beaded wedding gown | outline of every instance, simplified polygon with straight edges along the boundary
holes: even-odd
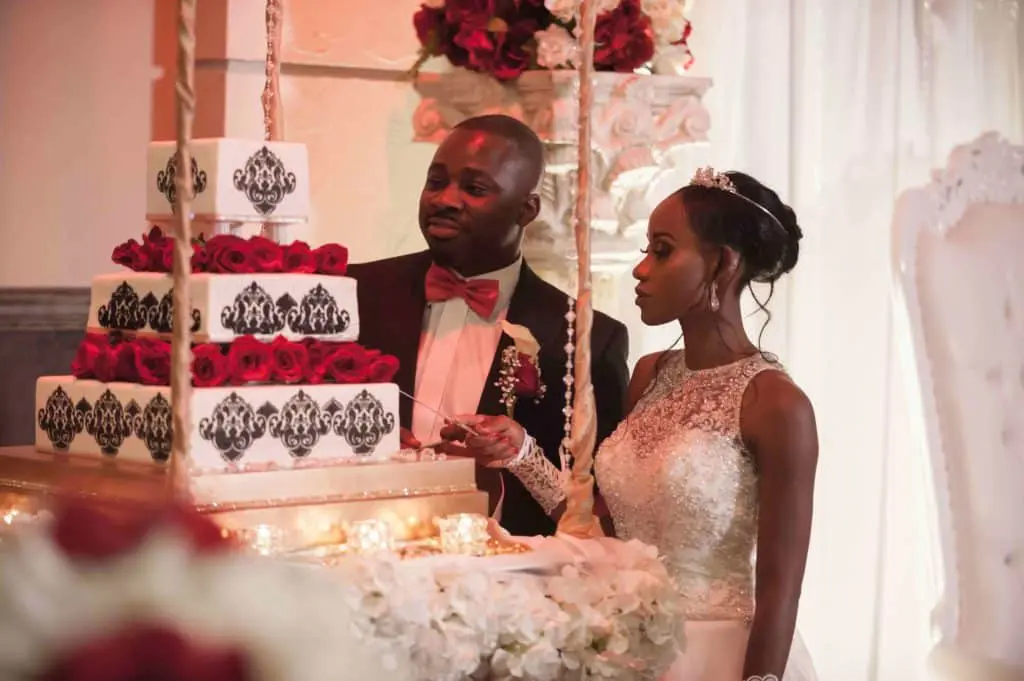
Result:
[[[618,538],[639,540],[658,547],[683,596],[686,620],[683,652],[662,681],[741,681],[750,621],[754,611],[753,558],[757,534],[758,480],[753,460],[740,441],[740,411],[743,394],[753,377],[764,370],[783,370],[780,365],[755,355],[724,366],[697,371],[686,368],[683,350],[667,356],[653,385],[600,450],[595,460],[595,476],[612,515]],[[814,681],[816,677],[809,653],[796,635],[783,681]]]

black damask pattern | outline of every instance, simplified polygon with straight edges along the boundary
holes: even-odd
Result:
[[[381,401],[364,388],[346,405],[340,414],[341,418],[333,422],[335,433],[345,438],[355,454],[371,454],[384,437],[395,428],[395,415],[385,410]]]
[[[133,433],[133,421],[141,412],[139,405],[133,400],[129,400],[128,405],[122,405],[118,399],[110,390],[106,390],[84,415],[84,421],[85,431],[95,440],[103,454],[112,456],[117,454],[125,439]]]
[[[280,440],[293,458],[302,458],[308,456],[317,445],[321,438],[331,431],[330,415],[321,411],[319,404],[302,390],[285,403],[279,412],[270,404],[265,405],[265,409],[274,411],[268,418],[268,431],[271,436]]]
[[[96,317],[101,328],[107,329],[137,331],[148,327],[156,332],[171,333],[173,325],[173,298],[172,291],[167,291],[159,301],[151,291],[140,299],[139,295],[127,281],[123,281],[115,290],[106,304],[100,306]],[[197,333],[201,324],[201,312],[193,307],[190,315],[192,320],[191,331]]]
[[[287,292],[275,300],[256,281],[252,281],[235,298],[232,304],[223,308],[221,312],[221,324],[227,329],[238,335],[274,335],[287,328],[296,334],[308,336],[341,334],[349,328],[351,321],[351,314],[339,305],[336,300],[322,284],[318,284],[298,302]]]
[[[176,206],[177,192],[176,179],[179,155],[176,151],[169,158],[163,171],[158,171],[156,184],[157,188],[165,197],[173,210]],[[199,168],[196,158],[192,156],[190,165],[193,188],[193,195],[197,196],[205,191],[207,184],[207,173]]]
[[[285,313],[286,320],[289,327],[295,333],[306,335],[330,335],[344,332],[350,325],[350,315],[348,311],[340,308],[333,296],[320,284],[319,284],[303,297],[301,303],[297,306],[290,307]]]
[[[70,396],[59,385],[47,398],[45,405],[37,412],[37,419],[40,429],[44,432],[54,448],[60,451],[67,451],[72,441],[84,428],[84,412],[90,410],[87,402],[80,408],[72,403]]]
[[[268,415],[263,409],[257,411],[243,398],[235,392],[231,392],[223,401],[216,405],[209,417],[202,418],[199,423],[199,436],[210,442],[220,453],[224,460],[232,463],[240,460],[255,441],[263,437],[266,432]]]
[[[224,307],[221,313],[221,322],[222,326],[238,335],[269,335],[277,333],[284,328],[284,316],[280,308],[281,300],[275,303],[274,299],[254,280],[236,296],[232,305]]]
[[[287,195],[295,191],[297,184],[296,174],[287,170],[281,160],[267,147],[263,146],[248,159],[244,167],[235,171],[233,175],[233,182],[236,189],[244,193],[247,199],[261,216],[271,215]]]
[[[124,445],[125,440],[133,435],[143,442],[153,460],[160,462],[168,460],[171,448],[171,411],[169,401],[159,393],[142,408],[133,399],[123,405],[112,391],[106,389],[94,405],[82,397],[73,407],[69,394],[60,385],[49,396],[45,405],[37,414],[40,427],[57,450],[66,451],[75,437],[84,432],[93,438],[103,454],[115,457]]]
[[[165,462],[170,458],[172,442],[172,415],[170,402],[159,392],[133,420],[133,430],[135,434],[145,445],[152,459],[159,462]]]
[[[385,436],[394,430],[396,422],[395,414],[386,410],[381,402],[367,390],[363,389],[345,406],[332,397],[322,406],[305,391],[299,390],[280,407],[268,402],[256,409],[234,391],[214,408],[210,416],[202,418],[199,423],[199,436],[212,443],[225,461],[236,464],[256,442],[266,435],[279,441],[293,458],[301,459],[310,455],[326,435],[332,433],[345,438],[356,455],[371,455]]]
[[[98,311],[98,322],[102,328],[125,330],[138,330],[144,327],[148,317],[143,311],[142,304],[137,293],[131,285],[125,280],[114,291],[106,305],[101,305]]]
[[[169,290],[158,302],[152,292],[142,299],[142,303],[146,313],[146,320],[150,328],[157,332],[164,333],[170,333],[173,329],[173,291]],[[199,330],[201,322],[201,315],[198,309],[193,308],[191,312],[192,325],[190,331],[194,333]]]

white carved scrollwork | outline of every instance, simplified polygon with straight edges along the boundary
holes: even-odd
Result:
[[[905,305],[908,366],[919,391],[926,445],[932,462],[945,583],[937,620],[941,643],[934,660],[948,679],[1024,678],[1024,655],[1018,639],[1024,623],[1024,450],[1024,275],[1021,264],[1024,250],[1024,149],[989,133],[953,151],[946,169],[936,172],[930,185],[904,193],[897,205],[894,227],[894,263],[899,292]]]
[[[596,270],[623,271],[634,261],[652,208],[648,199],[648,189],[659,176],[673,167],[679,147],[706,141],[711,119],[701,100],[711,80],[683,76],[604,73],[595,73],[593,126],[595,185],[593,200],[593,259]],[[562,269],[574,250],[571,220],[575,187],[578,75],[572,71],[529,71],[505,85],[483,74],[456,69],[442,74],[419,74],[415,85],[422,99],[414,115],[415,140],[438,143],[452,127],[470,116],[499,112],[519,118],[535,130],[546,145],[547,171],[540,189],[543,201],[541,216],[528,230],[524,249],[529,260],[542,269]]]

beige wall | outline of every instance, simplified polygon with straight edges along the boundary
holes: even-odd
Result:
[[[111,268],[109,257],[113,244],[144,229],[144,184],[146,143],[149,137],[152,30],[152,3],[146,0],[1,0],[0,5],[0,236],[0,286],[78,286],[87,284],[91,276]]]

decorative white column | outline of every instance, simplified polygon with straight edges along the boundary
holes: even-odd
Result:
[[[706,141],[711,118],[701,100],[711,84],[710,79],[671,75],[649,75],[603,72],[595,75],[594,149],[595,189],[593,210],[592,265],[598,308],[616,308],[617,279],[635,264],[653,207],[649,191],[664,173],[679,172],[676,165],[684,162],[684,147]],[[486,75],[461,69],[443,73],[420,73],[415,84],[422,99],[414,115],[415,141],[438,143],[452,127],[468,117],[488,113],[503,113],[521,119],[540,135],[547,149],[547,169],[541,185],[542,211],[536,222],[529,226],[523,252],[533,267],[552,283],[568,291],[574,290],[574,244],[571,224],[576,164],[577,77],[575,71],[528,71],[514,81],[504,84]]]

